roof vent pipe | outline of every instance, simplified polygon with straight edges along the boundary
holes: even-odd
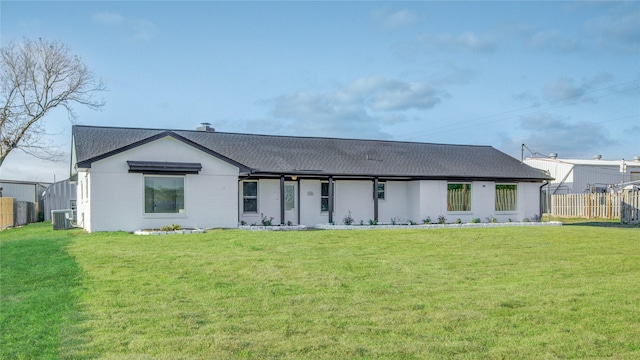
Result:
[[[211,127],[210,128],[211,123],[204,122],[200,124],[202,125],[196,128],[197,131],[211,132],[215,132],[215,129]]]
[[[635,161],[633,162],[640,162],[640,156],[634,156],[633,160]]]
[[[550,153],[549,156],[551,159],[557,159],[558,155],[558,153]]]
[[[596,155],[592,158],[595,160],[600,160],[602,159],[602,155]]]

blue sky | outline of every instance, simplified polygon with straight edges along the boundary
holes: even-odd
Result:
[[[25,38],[59,40],[67,44],[106,84],[109,90],[99,95],[107,102],[100,112],[77,107],[77,123],[87,125],[192,129],[206,121],[219,131],[228,132],[379,139],[441,143],[490,145],[519,159],[522,144],[544,155],[555,151],[563,158],[588,158],[601,153],[604,159],[629,159],[640,154],[640,2],[287,2],[125,2],[61,2],[1,1],[1,44]],[[0,168],[0,179],[52,181],[69,177],[69,156],[58,163],[44,163],[14,151]],[[44,121],[53,139],[68,154],[72,127],[64,111],[54,111]]]

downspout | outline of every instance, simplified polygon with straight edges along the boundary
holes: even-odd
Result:
[[[544,180],[544,182],[539,188],[539,197],[541,200],[542,196],[542,188],[549,185],[549,181],[548,180]],[[542,217],[542,215],[544,212],[544,210],[541,201],[540,206],[540,217]],[[550,207],[550,204],[548,200],[547,202],[547,206]],[[547,195],[550,196],[549,193],[549,191],[547,191]]]
[[[333,223],[334,199],[333,200],[334,192],[334,186],[333,177],[330,176],[328,179],[328,203],[329,207],[328,212],[329,210],[328,217],[328,221],[331,225]]]
[[[373,191],[374,211],[374,220],[377,224],[378,220],[379,207],[378,198],[378,187],[379,181],[378,177],[374,177],[373,187]]]

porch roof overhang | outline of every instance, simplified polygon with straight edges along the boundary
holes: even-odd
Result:
[[[320,170],[303,170],[295,169],[291,171],[268,171],[255,169],[249,172],[240,173],[240,180],[249,179],[261,179],[259,178],[270,179],[283,177],[294,177],[298,179],[327,179],[330,177],[336,180],[370,180],[377,179],[381,181],[386,180],[406,181],[423,180],[467,181],[483,181],[506,182],[525,182],[542,183],[543,179],[522,178],[514,177],[485,177],[470,175],[432,175],[400,174],[369,174],[347,173],[331,173]]]
[[[174,162],[141,161],[127,161],[129,168],[129,173],[165,174],[170,175],[174,175],[197,174],[201,171],[202,167],[201,163]]]

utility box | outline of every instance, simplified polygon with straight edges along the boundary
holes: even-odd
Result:
[[[72,209],[65,209],[63,210],[52,210],[51,213],[52,224],[53,230],[61,230],[68,229],[72,228]]]

